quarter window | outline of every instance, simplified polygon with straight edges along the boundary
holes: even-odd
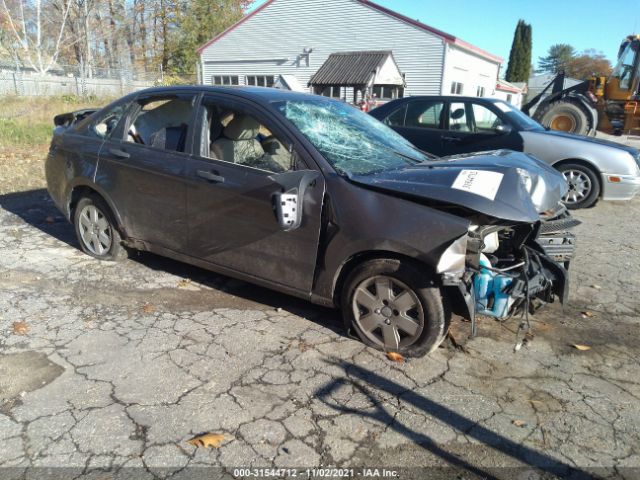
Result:
[[[405,104],[396,110],[384,119],[384,123],[390,126],[405,126],[405,117],[407,109],[407,105]]]
[[[212,78],[212,84],[215,85],[238,85],[239,83],[239,77],[237,76],[221,75],[214,75]]]
[[[275,80],[275,76],[271,75],[247,75],[246,78],[246,84],[252,86],[274,87]]]

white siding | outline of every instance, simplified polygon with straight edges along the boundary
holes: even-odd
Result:
[[[252,74],[294,74],[305,87],[309,80],[331,53],[343,51],[372,50],[391,50],[401,72],[405,74],[407,84],[406,95],[432,95],[441,93],[444,46],[442,38],[352,0],[277,0],[247,20],[202,51],[203,83],[211,84],[213,75],[240,75],[240,84],[244,84],[244,76]],[[302,54],[305,48],[313,48],[307,60]]]
[[[462,95],[471,96],[477,96],[478,87],[484,87],[484,97],[490,97],[494,95],[499,71],[499,64],[490,61],[473,53],[468,52],[453,45],[448,45],[446,55],[446,64],[442,87],[442,94],[447,95],[451,94],[451,86],[452,82],[458,82],[464,85]]]
[[[508,92],[496,89],[496,93],[495,93],[494,97],[508,102],[516,108],[520,109],[522,105],[522,99],[523,97],[521,93]],[[509,100],[509,96],[512,98]]]

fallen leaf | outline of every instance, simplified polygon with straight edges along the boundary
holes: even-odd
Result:
[[[405,362],[405,358],[400,354],[396,352],[387,352],[387,358],[392,361],[394,362],[403,363]]]
[[[591,349],[591,347],[586,345],[578,344],[573,344],[572,346],[576,349],[582,351],[587,351]]]
[[[18,335],[26,335],[29,329],[29,326],[24,322],[14,322],[12,325],[13,332]]]
[[[55,219],[51,216],[47,216],[45,220],[45,222],[51,224],[55,222]]]
[[[224,439],[224,435],[215,433],[206,433],[201,435],[197,435],[186,442],[196,447],[211,448],[219,448],[221,443]]]
[[[185,288],[190,284],[191,280],[189,279],[181,279],[178,283],[178,288]]]
[[[143,313],[148,314],[155,312],[156,308],[152,305],[147,303],[143,305],[142,309]]]
[[[589,318],[597,316],[592,312],[590,311],[582,311],[581,314],[584,317],[582,318],[586,318],[589,317]]]
[[[512,422],[515,426],[519,427],[523,427],[527,425],[527,423],[525,421],[521,420],[513,420]]]

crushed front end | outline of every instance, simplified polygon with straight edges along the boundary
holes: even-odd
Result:
[[[453,242],[441,256],[438,268],[445,286],[457,286],[464,298],[472,325],[472,334],[475,334],[475,315],[479,314],[503,320],[516,316],[528,316],[544,305],[558,300],[563,304],[568,298],[568,269],[575,250],[575,235],[570,231],[581,222],[572,218],[567,210],[545,216],[535,223],[515,223],[497,222],[481,216],[473,220],[467,234]]]

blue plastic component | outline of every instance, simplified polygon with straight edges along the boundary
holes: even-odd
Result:
[[[473,280],[476,300],[476,313],[499,318],[503,318],[508,317],[510,296],[505,293],[505,289],[513,282],[512,278],[489,270],[485,267],[491,267],[491,263],[485,255],[481,253],[480,258],[480,272],[476,273]]]

